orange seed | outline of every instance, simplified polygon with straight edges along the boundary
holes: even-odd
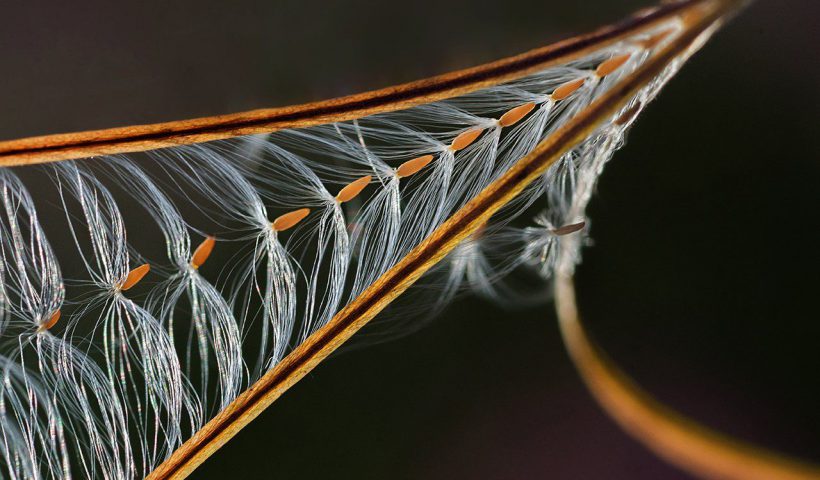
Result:
[[[555,89],[551,95],[551,97],[554,101],[558,101],[562,100],[566,98],[582,86],[585,82],[586,78],[580,78],[565,83]]]
[[[630,58],[631,54],[624,54],[617,56],[613,57],[603,62],[597,67],[596,71],[596,75],[600,77],[604,77],[610,74],[616,70],[626,62]]]
[[[202,242],[196,249],[193,254],[191,258],[191,265],[195,268],[199,268],[207,259],[210,255],[214,247],[215,243],[215,237],[211,236],[207,236]]]
[[[484,129],[480,128],[474,128],[461,133],[451,142],[450,149],[453,151],[458,151],[463,149],[467,147],[473,143],[480,135]]]
[[[574,224],[570,224],[559,227],[553,230],[552,233],[557,236],[561,236],[570,234],[579,231],[585,227],[585,222],[583,221]]]
[[[273,229],[276,231],[284,231],[293,227],[306,217],[310,213],[310,209],[306,208],[302,208],[282,215],[276,218],[272,224]]]
[[[126,278],[122,283],[119,288],[120,290],[124,291],[128,290],[138,283],[150,270],[150,265],[146,263],[131,270],[126,277]]]
[[[518,122],[535,108],[535,103],[530,102],[513,108],[508,111],[500,117],[499,124],[503,127],[508,127]]]
[[[41,324],[38,330],[41,331],[46,330],[50,330],[57,322],[61,316],[61,310],[57,309],[51,316],[47,321]]]
[[[340,203],[343,203],[351,200],[358,196],[365,187],[371,182],[372,178],[369,174],[360,178],[352,182],[340,190],[335,199]]]
[[[407,177],[416,173],[429,164],[434,159],[433,155],[428,154],[428,155],[421,156],[405,162],[397,168],[396,173],[398,177]]]

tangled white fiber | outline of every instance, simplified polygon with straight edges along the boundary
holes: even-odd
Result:
[[[673,19],[558,66],[454,98],[354,120],[134,153],[0,169],[0,369],[0,469],[7,478],[142,478],[154,470],[198,430],[413,249],[456,212],[558,129],[640,66],[681,32],[681,21]],[[499,299],[522,294],[507,278],[528,269],[546,280],[552,273],[562,235],[584,235],[588,227],[583,211],[603,166],[619,147],[635,117],[683,63],[691,48],[672,61],[616,114],[565,155],[477,233],[464,242],[422,280],[438,286],[426,307],[442,306],[465,288]],[[530,226],[518,217],[537,215]]]

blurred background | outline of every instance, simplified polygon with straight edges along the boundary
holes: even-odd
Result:
[[[756,2],[697,54],[636,123],[625,146],[605,172],[589,212],[594,245],[586,249],[578,273],[579,305],[595,338],[628,373],[659,399],[720,431],[820,463],[820,324],[817,313],[820,175],[818,140],[820,4],[813,0]],[[0,139],[171,120],[319,100],[430,76],[528,50],[616,20],[649,3],[645,1],[464,0],[399,2],[317,2],[225,1],[36,3],[13,0],[5,4],[0,31]],[[593,403],[562,348],[552,304],[526,309],[504,308],[466,297],[425,328],[399,340],[339,354],[315,370],[196,472],[192,478],[302,479],[339,478],[453,479],[580,478],[676,479],[689,477],[662,463],[620,431]]]

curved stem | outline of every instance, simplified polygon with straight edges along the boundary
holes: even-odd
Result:
[[[820,467],[804,463],[723,435],[684,417],[656,400],[639,387],[616,366],[586,333],[578,313],[572,276],[564,270],[556,274],[555,295],[561,333],[570,356],[587,386],[599,404],[627,433],[668,462],[694,475],[705,478],[747,480],[799,480],[820,478]]]

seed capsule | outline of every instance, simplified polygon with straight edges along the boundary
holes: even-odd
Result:
[[[596,72],[597,77],[604,77],[612,73],[620,67],[630,58],[631,54],[625,54],[613,57],[603,62],[597,67]]]
[[[450,149],[453,151],[458,151],[464,149],[470,145],[480,136],[484,129],[480,128],[475,128],[461,133],[451,142]]]
[[[551,95],[552,100],[557,101],[562,100],[566,98],[578,89],[585,83],[586,79],[584,78],[580,78],[565,83],[555,89]]]
[[[535,103],[530,102],[511,109],[501,116],[499,120],[499,125],[502,127],[508,127],[518,122],[534,109]]]
[[[211,236],[207,236],[203,241],[196,249],[193,254],[191,258],[191,266],[196,269],[200,267],[207,259],[210,255],[214,247],[215,243],[215,237]]]
[[[335,199],[340,203],[348,202],[358,196],[361,192],[371,181],[372,177],[369,175],[360,178],[352,182],[339,191]]]
[[[430,163],[434,158],[434,156],[428,154],[405,162],[397,168],[396,173],[399,178],[411,176],[419,171]]]
[[[570,224],[562,226],[552,230],[552,233],[557,236],[561,236],[566,235],[582,230],[585,226],[585,221],[584,221],[573,224]]]
[[[126,277],[126,278],[122,283],[119,288],[120,290],[124,291],[128,290],[138,283],[150,270],[150,265],[146,263],[131,270]]]
[[[276,231],[284,231],[293,227],[306,217],[310,213],[310,209],[306,208],[302,208],[282,215],[276,218],[272,224],[272,228]]]

